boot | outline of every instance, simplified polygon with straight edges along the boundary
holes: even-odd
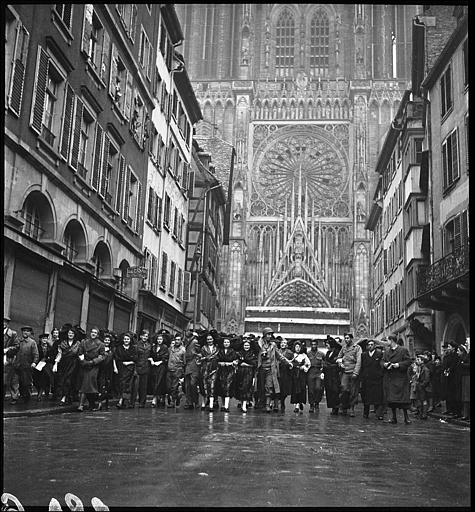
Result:
[[[124,399],[122,398],[121,397],[116,405],[117,408],[120,409],[124,408]]]
[[[223,412],[229,412],[229,406],[230,396],[229,398],[228,396],[224,398],[224,403]]]
[[[405,424],[409,424],[412,422],[409,419],[409,418],[408,414],[407,409],[403,409],[404,417],[404,422]]]
[[[244,400],[243,399],[241,409],[243,413],[246,413],[247,411],[247,402],[248,401]]]
[[[285,412],[285,399],[281,399],[280,401],[281,405],[280,408],[281,412]]]
[[[78,412],[83,412],[84,408],[84,404],[86,397],[87,396],[83,393],[81,393],[80,396],[79,405],[77,409]]]
[[[271,399],[270,397],[266,397],[266,403],[265,407],[266,413],[270,413],[271,411],[271,407],[270,405]]]
[[[208,408],[209,412],[213,412],[214,406],[214,397],[210,397],[209,400],[209,406]]]
[[[396,409],[392,409],[392,420],[391,418],[390,423],[395,424],[397,424],[397,422]],[[407,415],[407,411],[405,411],[406,416]]]

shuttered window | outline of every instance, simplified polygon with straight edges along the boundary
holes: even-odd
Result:
[[[168,259],[168,255],[164,252],[162,252],[162,259],[161,272],[160,287],[164,292],[166,288],[167,269]]]
[[[444,190],[448,188],[460,177],[459,160],[458,137],[458,131],[456,129],[447,137],[442,145],[442,158],[444,178]]]
[[[33,103],[30,121],[30,125],[37,134],[41,134],[43,120],[45,100],[49,66],[49,58],[47,54],[40,45],[38,51],[36,74],[35,73],[36,78],[33,96]]]
[[[101,165],[102,161],[101,157],[102,153],[103,131],[100,125],[96,123],[96,131],[94,147],[94,158],[92,171],[91,182],[92,188],[97,191],[100,183]]]
[[[190,300],[191,279],[191,273],[186,271],[184,271],[183,280],[183,296],[182,298],[183,302],[189,302]]]
[[[104,199],[108,190],[108,186],[110,175],[110,168],[109,164],[110,156],[109,150],[111,144],[110,139],[107,134],[104,134],[103,152],[102,159],[102,169],[100,179],[99,195]]]
[[[126,172],[125,159],[123,155],[120,155],[119,160],[119,168],[117,184],[116,204],[115,208],[117,212],[121,215],[123,210],[123,200],[125,184],[125,178]]]
[[[176,263],[172,260],[170,267],[170,274],[169,289],[168,293],[173,296],[175,292],[175,287],[176,267]]]
[[[127,166],[124,179],[125,186],[124,195],[123,207],[122,216],[125,221],[128,221],[129,214],[130,200],[130,181],[131,171],[129,166]]]
[[[182,297],[183,287],[183,270],[180,268],[178,268],[177,284],[177,288],[176,299],[180,301],[181,301]]]
[[[83,118],[83,111],[84,107],[83,103],[79,97],[76,97],[76,107],[74,119],[74,128],[72,138],[70,164],[73,169],[78,170],[78,164],[80,161],[81,139],[82,138],[81,134]],[[83,164],[84,160],[86,147],[83,145],[83,154],[81,159]],[[83,178],[85,177],[85,173],[81,173]]]
[[[137,206],[136,211],[135,226],[135,230],[136,232],[140,232],[140,226],[142,225],[143,221],[143,216],[142,195],[142,185],[139,181],[138,183],[137,192]]]
[[[72,11],[72,4],[55,4],[55,11],[64,23],[68,29],[71,29]]]
[[[20,115],[24,85],[25,73],[28,50],[29,42],[29,33],[19,20],[17,23],[13,55],[12,64],[12,70],[9,87],[8,105],[11,111],[15,113],[18,117]]]
[[[74,107],[75,99],[75,95],[73,90],[71,86],[67,83],[66,90],[65,100],[64,104],[63,121],[60,150],[61,155],[68,161],[69,156],[69,152],[71,136],[71,132],[73,124]]]

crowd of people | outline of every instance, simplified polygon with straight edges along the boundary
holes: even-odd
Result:
[[[184,399],[183,408],[229,412],[231,398],[235,398],[242,413],[247,413],[250,408],[267,412],[285,412],[287,397],[295,414],[302,414],[307,403],[310,415],[317,412],[324,397],[332,415],[355,416],[355,407],[361,397],[364,418],[369,418],[371,405],[378,421],[391,411],[390,423],[397,423],[397,410],[402,409],[405,423],[411,423],[409,412],[424,420],[445,401],[445,415],[470,420],[470,348],[468,344],[459,345],[453,341],[443,345],[443,357],[429,351],[418,353],[413,359],[397,337],[391,335],[384,344],[374,339],[355,340],[350,332],[342,338],[327,336],[324,350],[319,349],[317,340],[312,340],[308,349],[306,342],[297,340],[291,342],[274,334],[271,328],[264,328],[261,337],[228,335],[214,331],[202,332],[188,331],[184,337],[164,330],[152,334],[145,329],[136,334],[129,332],[118,335],[93,326],[87,334],[80,327],[67,324],[40,335],[36,342],[31,326],[22,327],[20,336],[9,327],[10,318],[4,317],[4,396],[9,391],[12,404],[31,401],[33,385],[37,392],[37,401],[52,399],[60,406],[78,402],[77,411],[107,409],[110,399],[117,399],[116,407],[120,409],[151,406],[177,408]]]

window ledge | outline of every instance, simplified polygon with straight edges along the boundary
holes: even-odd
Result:
[[[448,110],[441,116],[441,124],[443,124],[446,120],[446,119],[450,117],[450,116],[453,111],[453,102],[452,104]]]
[[[54,24],[67,44],[71,46],[74,37],[70,29],[59,15],[53,7],[52,14],[51,18]]]
[[[443,196],[444,198],[451,193],[454,188],[455,188],[457,184],[460,179],[460,177],[458,177],[454,179],[451,184],[446,187],[443,191]]]
[[[37,139],[37,149],[51,159],[56,167],[58,167],[62,158],[60,154],[44,139],[42,135],[39,135]]]
[[[101,209],[106,212],[107,216],[112,220],[114,220],[116,216],[116,213],[114,208],[108,203],[104,200],[103,200],[101,205]]]
[[[102,79],[99,75],[95,68],[92,64],[89,57],[87,55],[86,66],[86,71],[91,77],[94,81],[95,82],[98,89],[105,89],[106,85]]]

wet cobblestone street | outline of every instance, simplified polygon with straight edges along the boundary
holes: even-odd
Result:
[[[242,415],[233,403],[231,413],[151,409],[74,413],[30,418],[24,417],[4,419],[4,491],[15,495],[24,506],[39,505],[47,506],[53,496],[63,503],[66,492],[75,493],[87,506],[95,495],[109,506],[405,506],[470,506],[470,430],[464,427],[441,423],[433,419],[394,425],[377,421],[373,416],[368,420],[362,419],[362,409],[358,408],[356,418],[331,416],[325,407],[315,415],[293,413],[267,415],[256,411]]]

